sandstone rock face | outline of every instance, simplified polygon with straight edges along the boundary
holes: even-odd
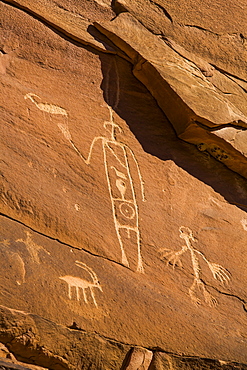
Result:
[[[235,21],[234,15],[246,14],[246,4],[234,1],[231,5],[231,23],[227,6],[210,1],[175,4],[165,0],[69,1],[8,0],[0,2],[1,157],[0,316],[0,369],[44,368],[51,369],[89,369],[150,370],[210,368],[226,370],[247,368],[247,251],[247,155],[246,132],[247,125],[246,24]]]

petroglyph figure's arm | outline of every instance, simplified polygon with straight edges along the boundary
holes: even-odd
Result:
[[[230,274],[225,268],[218,264],[209,262],[205,256],[204,255],[204,254],[199,251],[194,249],[194,251],[200,255],[208,265],[209,268],[213,275],[214,279],[219,281],[219,282],[223,284],[225,283],[227,284],[230,280]]]
[[[145,195],[144,182],[142,178],[142,175],[141,174],[139,165],[134,153],[128,146],[125,146],[131,155],[131,156],[133,159],[135,163],[137,170],[140,182],[141,189],[142,201],[145,202],[146,200]]]
[[[88,152],[88,157],[85,159],[82,155],[81,157],[87,165],[89,165],[91,160],[93,148],[95,143],[98,141],[96,140],[102,140],[105,138],[101,137],[95,137],[92,142],[90,146],[89,153]]]
[[[170,262],[173,266],[173,270],[177,264],[178,265],[181,267],[182,267],[182,263],[180,259],[180,256],[188,250],[187,246],[183,246],[180,250],[176,252],[173,250],[165,248],[160,249],[159,252],[163,255],[161,256],[162,260],[163,258],[167,259],[167,266]]]

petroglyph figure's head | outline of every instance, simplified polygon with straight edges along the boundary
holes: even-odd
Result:
[[[37,95],[33,93],[27,93],[24,97],[24,99],[29,99],[33,102],[36,102],[37,100],[37,99],[40,100],[40,97]],[[38,98],[36,99],[34,98]]]
[[[122,133],[122,128],[121,130],[120,126],[113,122],[107,121],[104,122],[104,127],[106,130],[106,131],[110,133],[112,141],[113,140],[117,139],[115,138],[117,137],[115,137],[117,133]]]
[[[196,241],[193,236],[192,230],[190,228],[183,226],[182,225],[179,229],[180,234],[180,238],[189,240]]]

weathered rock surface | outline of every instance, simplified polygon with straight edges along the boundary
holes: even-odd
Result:
[[[0,250],[1,258],[0,281],[0,342],[6,347],[0,347],[0,368],[30,367],[31,364],[51,369],[117,369],[121,370],[206,369],[246,369],[247,359],[247,282],[246,261],[247,219],[246,144],[245,117],[247,113],[244,63],[240,53],[234,68],[230,60],[209,53],[192,50],[177,37],[164,32],[165,40],[153,35],[144,13],[150,11],[150,22],[159,27],[158,18],[166,22],[165,5],[174,18],[173,8],[160,1],[86,1],[18,1],[0,1],[1,32],[0,79],[2,93],[0,98],[1,120],[1,182]],[[216,157],[226,155],[219,150],[226,150],[232,160]],[[114,14],[126,9],[133,14],[121,13],[113,21]],[[209,18],[212,11],[205,6],[205,11]],[[167,57],[159,60],[162,49]],[[229,56],[233,52],[229,43]]]
[[[210,69],[204,68],[201,62],[193,63],[181,56],[182,52],[175,47],[179,53],[145,29],[134,17],[127,13],[122,13],[115,20],[102,25],[96,23],[97,28],[104,33],[131,58],[134,65],[133,73],[150,91],[174,127],[179,137],[198,146],[200,150],[206,150],[217,159],[221,161],[229,167],[247,178],[247,159],[242,151],[235,150],[229,143],[210,132],[221,128],[227,125],[247,129],[247,119],[242,112],[229,101],[224,96],[203,74],[209,74]]]

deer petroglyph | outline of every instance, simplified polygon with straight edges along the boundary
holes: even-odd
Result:
[[[68,295],[69,299],[72,299],[72,288],[74,287],[76,291],[76,297],[77,301],[80,301],[80,294],[79,289],[81,289],[83,294],[83,298],[85,303],[88,304],[88,301],[86,293],[86,289],[88,289],[91,295],[94,305],[98,308],[94,293],[94,288],[98,288],[102,293],[103,291],[97,277],[96,273],[89,267],[84,263],[79,261],[76,261],[76,266],[81,268],[85,270],[90,275],[91,279],[91,281],[86,280],[81,278],[68,275],[59,277],[59,279],[60,279],[64,281],[68,284]]]

